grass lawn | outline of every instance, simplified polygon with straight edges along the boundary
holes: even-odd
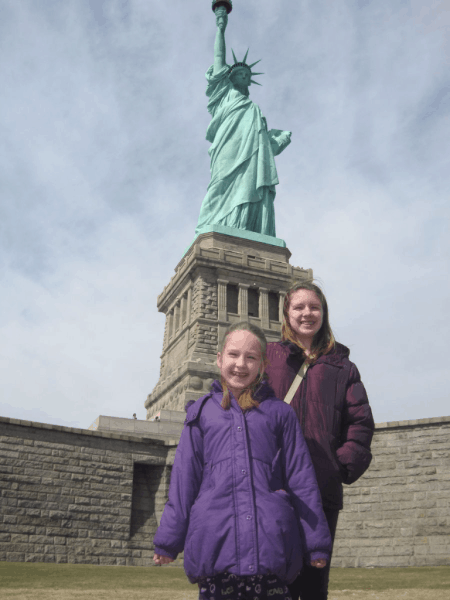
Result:
[[[329,590],[369,590],[377,591],[401,589],[450,590],[450,567],[410,567],[408,568],[372,568],[368,569],[360,568],[335,568],[331,569]]]
[[[0,597],[4,600],[81,600],[92,598],[100,600],[196,600],[198,596],[197,586],[190,584],[181,567],[115,567],[88,565],[0,562]],[[410,600],[442,600],[450,598],[450,567],[422,567],[418,568],[336,569],[332,569],[330,584],[330,600],[343,600],[347,598],[393,600],[404,597]]]

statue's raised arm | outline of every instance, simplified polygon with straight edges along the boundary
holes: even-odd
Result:
[[[208,110],[212,117],[205,137],[211,144],[209,151],[211,162],[211,180],[201,208],[196,233],[208,232],[213,224],[227,228],[231,235],[238,235],[240,229],[275,237],[275,224],[274,209],[275,187],[278,181],[274,157],[283,151],[290,142],[291,132],[272,129],[268,132],[266,120],[257,104],[249,99],[249,87],[252,83],[259,85],[252,77],[263,74],[253,72],[251,68],[259,62],[247,63],[248,50],[240,63],[232,50],[234,63],[226,63],[225,31],[232,8],[231,0],[215,0],[212,5],[217,27],[214,49],[214,63],[206,73],[207,82]]]
[[[214,48],[214,74],[216,74],[223,68],[226,63],[226,55],[225,32],[228,21],[228,15],[226,9],[222,4],[215,9],[217,30]]]

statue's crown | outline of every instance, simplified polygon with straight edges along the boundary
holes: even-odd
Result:
[[[233,60],[234,58],[234,64],[230,66],[229,73],[230,75],[234,69],[239,68],[247,68],[250,72],[252,76],[260,75],[265,73],[255,73],[251,71],[252,67],[262,60],[260,59],[250,65],[247,64],[246,61],[249,50],[249,48],[247,51],[245,55],[245,56],[241,62],[237,61],[236,57],[233,50],[232,48]],[[262,84],[260,84],[252,79],[251,78],[251,82],[260,85]]]
[[[233,70],[234,69],[240,67],[244,67],[251,71],[251,67],[247,64],[244,62],[235,62],[230,68],[229,70],[230,74]]]

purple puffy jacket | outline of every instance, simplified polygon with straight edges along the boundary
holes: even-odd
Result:
[[[184,548],[184,567],[190,581],[226,572],[241,576],[274,574],[289,583],[295,579],[302,567],[303,560],[329,559],[331,541],[310,456],[294,411],[286,404],[274,397],[273,391],[265,381],[255,395],[261,405],[244,413],[231,395],[231,409],[225,410],[221,407],[222,389],[219,382],[214,381],[212,393],[187,406],[187,416],[176,454],[171,476],[169,495],[154,541],[156,553],[175,558]]]
[[[371,461],[370,446],[374,429],[374,423],[366,392],[356,366],[348,360],[350,350],[338,342],[334,351],[321,357],[313,364],[309,368],[291,403],[298,417],[315,469],[324,507],[332,509],[341,509],[343,501],[342,483],[350,484],[357,480],[367,469]],[[284,399],[303,361],[303,353],[299,347],[289,342],[268,343],[268,353],[269,365],[266,370],[270,384],[279,398]]]

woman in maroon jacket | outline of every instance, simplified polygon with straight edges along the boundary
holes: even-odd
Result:
[[[282,341],[267,345],[269,365],[266,370],[277,398],[285,399],[300,368],[308,366],[305,374],[290,403],[297,415],[310,451],[320,490],[325,513],[333,540],[335,535],[339,511],[343,505],[342,483],[350,484],[357,480],[367,469],[371,460],[370,446],[374,428],[374,422],[366,393],[357,368],[348,358],[349,349],[335,341],[329,322],[326,298],[320,288],[311,282],[303,282],[293,285],[286,295],[283,312]],[[289,587],[293,600],[327,600],[328,594],[329,562],[327,568],[321,570],[305,567],[300,575]]]

